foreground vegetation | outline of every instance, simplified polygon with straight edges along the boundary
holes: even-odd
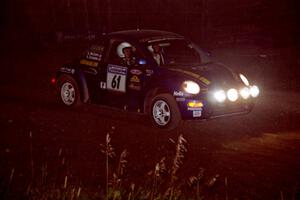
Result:
[[[178,173],[181,169],[184,161],[185,155],[188,151],[187,146],[187,142],[183,135],[179,135],[176,141],[170,139],[174,145],[174,157],[163,157],[155,163],[153,163],[153,169],[146,173],[146,178],[141,184],[137,184],[130,180],[125,180],[128,163],[128,152],[125,148],[121,153],[116,152],[112,144],[111,134],[107,132],[105,143],[100,145],[100,149],[99,154],[105,157],[105,164],[106,184],[93,194],[89,193],[89,188],[85,188],[80,184],[72,184],[69,176],[65,174],[63,170],[58,169],[54,174],[50,173],[46,164],[42,166],[38,172],[34,172],[34,162],[32,154],[33,148],[31,131],[29,135],[30,143],[30,151],[31,177],[26,186],[24,194],[19,195],[11,194],[10,186],[14,178],[14,170],[12,168],[7,187],[2,186],[1,191],[1,195],[3,199],[13,199],[21,197],[23,199],[42,200],[55,199],[59,200],[94,199],[121,200],[122,199],[135,200],[153,200],[164,199],[168,200],[191,199],[203,199],[206,191],[213,187],[218,179],[219,175],[217,174],[211,177],[205,177],[204,169],[200,168],[198,173],[194,176],[184,178],[178,177]],[[58,156],[61,165],[65,166],[65,159],[62,155],[62,149],[59,149]],[[112,126],[112,131],[115,129]]]

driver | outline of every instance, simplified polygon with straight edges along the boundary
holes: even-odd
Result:
[[[121,63],[126,66],[132,66],[136,65],[136,59],[133,55],[133,53],[135,50],[135,49],[132,45],[127,42],[121,42],[117,48],[117,53],[118,55],[121,59]]]

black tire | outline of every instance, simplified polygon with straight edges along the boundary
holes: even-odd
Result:
[[[63,74],[65,75],[61,75],[58,80],[57,95],[60,102],[64,105],[69,107],[73,107],[77,106],[81,104],[80,93],[78,85],[74,78],[72,76]]]
[[[180,123],[181,119],[181,115],[177,104],[173,96],[167,93],[163,93],[155,96],[152,100],[150,111],[150,116],[153,124],[157,127],[164,129],[171,130],[176,128]]]

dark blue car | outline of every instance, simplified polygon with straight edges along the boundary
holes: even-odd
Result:
[[[91,45],[84,55],[70,63],[66,64],[59,69],[53,82],[57,84],[59,100],[66,106],[74,106],[82,103],[91,102],[139,112],[149,115],[154,125],[160,128],[173,129],[183,120],[191,119],[200,120],[233,115],[249,113],[253,108],[255,99],[259,93],[258,87],[250,84],[245,76],[234,72],[229,68],[219,63],[212,62],[207,53],[203,51],[193,43],[182,36],[171,32],[148,30],[131,30],[111,33],[106,35],[100,40]]]

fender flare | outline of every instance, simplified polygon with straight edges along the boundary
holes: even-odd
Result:
[[[157,94],[162,93],[170,93],[170,91],[168,89],[160,87],[156,87],[151,89],[146,93],[144,100],[144,105],[143,110],[145,114],[149,114],[150,110],[152,98],[153,99]]]

